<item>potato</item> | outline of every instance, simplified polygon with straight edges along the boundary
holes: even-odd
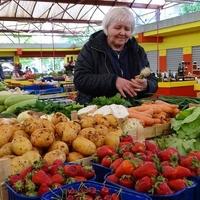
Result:
[[[68,123],[70,127],[71,127],[77,131],[77,133],[81,130],[81,126],[79,122],[80,121],[69,121]]]
[[[22,136],[19,136],[15,137],[12,141],[12,146],[11,146],[13,153],[20,156],[21,155],[28,151],[30,151],[32,149],[32,145],[30,141],[25,137]]]
[[[54,133],[55,132],[55,128],[54,124],[49,121],[50,120],[44,119],[40,119],[40,120],[42,124],[43,128],[46,128],[50,130]]]
[[[93,127],[93,126],[95,123],[95,121],[93,117],[87,117],[89,116],[85,117],[84,118],[80,120],[81,127],[84,128]]]
[[[8,143],[12,136],[13,132],[13,130],[12,125],[1,125],[0,128],[0,146],[1,148],[4,144]]]
[[[45,154],[44,158],[43,158],[46,163],[50,165],[53,164],[54,161],[57,160],[62,160],[64,163],[66,160],[66,156],[64,152],[60,150],[55,150],[51,151]]]
[[[20,123],[19,123],[12,125],[12,126],[14,130],[15,133],[17,130],[25,130],[25,128],[24,124]]]
[[[54,133],[50,130],[46,128],[40,128],[42,129],[38,129],[34,131],[31,135],[31,142],[34,146],[39,147],[48,147],[53,143],[55,138],[54,137]]]
[[[70,152],[67,158],[67,161],[70,162],[72,162],[83,158],[85,157],[81,154],[77,152]]]
[[[79,136],[73,141],[72,145],[74,150],[80,153],[85,156],[89,156],[95,153],[96,151],[96,147],[94,143],[87,139],[81,136]]]
[[[12,147],[11,142],[8,143],[3,145],[0,149],[0,158],[7,155],[11,155],[12,153],[11,145]]]
[[[53,114],[51,118],[51,122],[55,125],[59,123],[60,122],[65,122],[69,121],[69,117],[68,119],[63,113],[57,112]]]
[[[122,127],[118,127],[114,128],[109,128],[109,134],[113,134],[119,136],[121,136],[123,133],[122,129],[120,128]]]
[[[115,149],[117,149],[120,142],[120,137],[114,134],[110,133],[106,135],[105,140],[105,145],[107,145],[113,147]]]
[[[23,130],[16,130],[13,134],[12,139],[15,137],[22,136],[28,138],[29,138],[29,135]]]
[[[109,123],[103,115],[97,114],[98,115],[94,115],[94,117],[96,124],[100,124],[105,126],[108,127],[109,127],[110,124]]]
[[[12,174],[17,174],[19,173],[24,169],[30,166],[30,164],[28,160],[27,160],[22,156],[16,156],[18,157],[14,157],[11,161],[11,174],[14,175]]]
[[[68,124],[68,122],[60,122],[56,124],[55,127],[56,136],[61,137],[61,139],[65,128]]]
[[[56,141],[50,146],[49,151],[52,151],[57,149],[62,151],[66,154],[68,155],[69,154],[69,150],[68,146],[65,142],[61,141]]]
[[[108,127],[104,126],[106,125],[99,124],[94,127],[97,133],[101,135],[105,135],[108,134]]]
[[[77,135],[77,130],[74,129],[70,127],[66,127],[63,132],[62,139],[62,141],[67,142],[65,143],[70,144],[76,139]]]
[[[42,128],[43,128],[43,126],[40,120],[41,119],[30,118],[28,119],[27,119],[23,121],[23,126],[24,124],[25,130],[24,128],[25,132],[26,132],[30,135],[36,130]]]
[[[106,119],[112,127],[117,127],[119,124],[117,118],[110,114],[111,115],[106,115],[105,117]]]
[[[23,154],[22,157],[29,161],[29,164],[32,165],[33,165],[35,161],[38,161],[42,159],[39,153],[33,150],[32,150],[30,151],[29,151]]]

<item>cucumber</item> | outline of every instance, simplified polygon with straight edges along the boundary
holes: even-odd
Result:
[[[6,107],[12,106],[13,105],[19,102],[26,101],[24,100],[34,99],[38,97],[36,95],[20,94],[14,94],[12,95],[11,95],[5,99],[4,104]]]
[[[22,101],[10,106],[11,107],[8,107],[6,111],[2,112],[2,114],[8,113],[13,114],[15,114],[16,109],[19,107],[21,108],[26,106],[29,105],[35,105],[35,104],[37,100],[37,98],[33,99],[31,99]]]

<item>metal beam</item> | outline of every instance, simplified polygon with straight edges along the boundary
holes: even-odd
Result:
[[[115,6],[126,6],[134,8],[146,8],[148,5],[148,9],[157,9],[162,7],[162,5],[154,4],[150,4],[150,5],[143,3],[135,3],[122,1],[118,2],[106,0],[101,0],[97,1],[91,0],[55,0],[36,0],[39,2],[48,2],[65,3],[76,4],[91,5],[108,6],[113,6],[113,3],[115,3]],[[21,0],[24,1],[26,0]]]
[[[69,19],[53,19],[39,18],[23,17],[16,17],[18,18],[12,17],[0,17],[0,21],[9,21],[26,22],[32,22],[33,24],[33,22],[37,23],[35,22],[43,23],[47,22],[64,23],[77,23],[86,24],[90,23],[91,24],[95,24],[100,25],[102,21],[100,20],[91,20]]]

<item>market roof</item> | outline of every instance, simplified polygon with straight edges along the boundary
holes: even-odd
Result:
[[[159,9],[165,9],[183,2],[179,0],[134,0],[55,0],[57,1],[49,0],[33,0],[29,1],[25,0],[0,0],[0,32],[5,33],[9,32],[26,33],[51,33],[53,32],[59,34],[78,35],[84,33],[88,27],[94,29],[100,25],[105,13],[109,10],[111,6],[127,6],[132,8],[136,16],[140,19],[141,23],[145,22],[139,14],[144,15],[151,13],[155,16],[155,11]]]

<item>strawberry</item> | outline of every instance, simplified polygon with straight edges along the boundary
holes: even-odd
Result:
[[[200,151],[192,151],[188,154],[192,156],[195,156],[199,159],[197,160],[200,160]]]
[[[161,163],[162,168],[164,166],[171,166],[169,161],[164,161],[162,162]]]
[[[134,169],[134,165],[128,160],[126,160],[122,161],[122,162],[116,170],[115,174],[116,174],[117,177],[121,177],[123,175],[131,175]]]
[[[159,195],[169,195],[174,193],[172,191],[166,182],[162,182],[161,184],[160,182],[156,188],[156,194]]]
[[[53,184],[58,183],[59,184],[63,184],[64,182],[64,177],[63,176],[59,174],[56,174],[51,177]]]
[[[138,142],[137,141],[131,149],[132,152],[135,153],[140,153],[138,152],[144,153],[146,149],[145,144]]]
[[[111,200],[120,200],[120,198],[119,194],[115,193],[114,192],[111,196]]]
[[[137,179],[144,178],[142,177],[148,176],[150,177],[155,176],[159,173],[158,172],[156,168],[154,163],[152,162],[146,161],[148,162],[146,162],[142,165],[138,167],[138,168],[133,171],[132,175]]]
[[[31,180],[27,179],[25,179],[25,191],[35,191],[36,187],[36,183],[35,185]]]
[[[133,179],[132,181],[131,175],[122,175],[119,180],[119,184],[125,187],[129,188],[133,188],[134,184]]]
[[[119,154],[116,153],[110,156],[112,160],[113,161],[119,158],[120,157]]]
[[[91,179],[93,176],[94,178],[95,172],[92,167],[93,166],[84,166],[83,169],[83,177],[85,177],[87,179]]]
[[[118,183],[119,182],[119,178],[114,174],[107,176],[106,180],[107,180],[113,183]]]
[[[192,175],[191,171],[187,168],[181,166],[177,166],[175,169],[175,178],[180,179],[178,178],[183,178],[192,176]]]
[[[133,139],[131,135],[122,135],[120,138],[120,142],[128,142],[133,143]]]
[[[63,161],[58,159],[59,160],[55,160],[53,163],[53,165],[62,166],[64,165]]]
[[[147,192],[152,188],[153,184],[153,182],[151,178],[147,176],[144,176],[144,177],[138,180],[137,181],[135,185],[135,190],[139,192]]]
[[[147,150],[152,152],[153,153],[158,153],[159,149],[158,145],[153,141],[145,140],[145,145]]]
[[[48,186],[52,184],[51,178],[42,170],[38,170],[40,171],[37,171],[33,174],[32,179],[33,183],[37,184],[39,185],[44,184]]]
[[[16,190],[14,191],[21,192],[24,190],[24,181],[20,180],[18,180],[18,181],[14,183],[13,188]]]
[[[200,160],[198,160],[197,156],[192,155],[188,155],[190,156],[182,157],[180,161],[180,165],[192,170],[193,169],[200,168]]]
[[[131,152],[124,152],[122,156],[124,158],[122,159],[130,160],[134,158],[134,154]]]
[[[109,193],[108,195],[104,196],[103,200],[111,200],[111,196],[112,197]]]
[[[102,158],[106,156],[110,156],[114,154],[115,152],[113,148],[109,146],[106,145],[102,146],[96,149],[98,150],[96,152],[98,157],[102,159]]]
[[[85,177],[81,176],[75,176],[74,178],[76,182],[82,182],[87,180]]]
[[[153,161],[156,155],[157,154],[155,154],[151,151],[147,150],[145,153],[146,157],[146,161]]]
[[[119,158],[115,160],[110,166],[110,168],[114,171],[117,169],[122,162],[124,160],[121,158]]]
[[[122,155],[126,152],[130,152],[131,150],[132,144],[124,144],[118,147],[118,152],[121,156]]]
[[[103,197],[109,194],[110,192],[108,187],[104,186],[103,186],[100,191],[100,195]]]
[[[165,165],[167,166],[162,166],[162,175],[166,178],[170,179],[174,179],[175,178],[175,174],[176,172],[175,168],[174,168],[171,166]]]
[[[20,172],[20,176],[23,180],[25,178],[28,173],[32,171],[32,167],[29,167],[25,169]]]
[[[18,181],[22,180],[22,177],[19,175],[13,175],[11,176],[10,176],[8,180],[11,185],[13,185]]]
[[[64,168],[64,174],[69,177],[74,177],[80,175],[81,166],[76,164],[72,165],[65,165]]]
[[[170,147],[166,149],[162,151],[161,150],[158,154],[158,158],[159,157],[161,161],[170,161],[170,160],[172,156],[177,156],[178,158],[178,151],[174,148]]]
[[[145,153],[139,152],[140,153],[136,153],[135,156],[136,157],[140,159],[145,161],[146,159],[147,161],[147,157]]]
[[[43,184],[41,184],[38,191],[38,195],[41,196],[45,193],[49,191],[49,189],[48,184],[47,186],[44,182]]]
[[[172,180],[169,180],[168,183],[169,186],[172,190],[177,191],[184,189],[187,185],[186,180],[184,179],[176,179]]]
[[[102,159],[101,164],[102,165],[105,167],[110,167],[111,163],[112,165],[112,160],[110,156],[106,156]]]

